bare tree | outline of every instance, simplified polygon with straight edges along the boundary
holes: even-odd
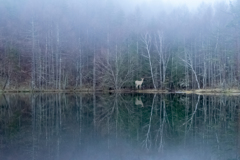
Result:
[[[186,55],[185,57],[187,58],[185,59],[180,58],[185,64],[189,66],[194,74],[196,82],[197,82],[198,89],[200,89],[200,85],[198,79],[197,74],[193,67],[193,63],[191,58],[189,54],[187,52],[185,47],[184,51]]]
[[[124,63],[128,61],[132,61],[132,58],[128,59],[126,59],[125,55],[123,54],[121,49],[118,48],[118,45],[116,45],[115,48],[115,54],[111,56],[110,54],[109,56],[109,49],[106,54],[105,51],[102,55],[97,57],[96,66],[97,64],[99,75],[100,73],[101,77],[99,77],[103,82],[105,86],[113,88],[116,90],[118,90],[125,84],[131,81],[131,77],[133,70],[133,65],[131,65],[127,67]]]
[[[166,78],[166,71],[170,56],[169,52],[164,54],[163,48],[164,50],[164,36],[162,31],[157,31],[157,33],[155,37],[155,47],[158,53],[159,57],[159,74],[160,72],[159,76],[161,77],[159,77],[161,85],[161,88],[163,88]]]
[[[142,54],[142,56],[148,59],[149,63],[150,70],[151,72],[151,76],[154,88],[155,90],[156,88],[156,86],[154,78],[153,67],[151,57],[151,45],[152,41],[151,43],[152,40],[151,35],[148,33],[150,32],[146,32],[143,36],[142,34],[142,40],[144,47],[146,51],[146,53],[144,54]]]
[[[31,25],[31,34],[32,50],[32,60],[31,64],[32,68],[31,75],[31,87],[33,91],[35,88],[35,82],[36,72],[34,71],[36,71],[35,67],[36,69],[35,54],[36,51],[35,46],[36,37],[35,32],[36,32],[35,27],[35,22],[36,21],[32,20]]]

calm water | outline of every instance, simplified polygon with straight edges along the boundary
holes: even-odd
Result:
[[[240,100],[239,96],[214,96],[170,94],[161,95],[145,94],[99,94],[18,94],[0,95],[0,159],[9,160],[77,160],[163,160],[233,160],[239,159],[240,151]]]

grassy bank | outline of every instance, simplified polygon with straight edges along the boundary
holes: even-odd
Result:
[[[0,93],[60,93],[65,92],[63,93],[68,92],[93,92],[93,90],[91,89],[80,89],[82,90],[78,89],[74,90],[75,89],[66,89],[62,90],[52,89],[41,89],[43,90],[38,89],[34,90],[30,89],[7,89],[5,90],[0,90]],[[100,90],[95,90],[98,91],[102,91]]]
[[[218,88],[214,89],[199,89],[193,90],[195,89],[191,90],[177,90],[173,91],[161,90],[153,90],[155,89],[149,90],[138,90],[135,92],[142,93],[176,93],[193,94],[240,94],[240,90],[236,89],[223,89]]]
[[[176,91],[160,90],[149,89],[135,90],[124,89],[120,90],[99,90],[99,89],[95,91],[97,92],[101,92],[105,93],[109,92],[114,93],[174,93],[193,94],[240,94],[240,90],[236,89],[206,89],[188,90],[174,90]],[[89,92],[93,92],[94,90],[90,88],[86,88],[82,89],[66,89],[62,90],[50,89],[35,90],[27,89],[12,89],[0,90],[0,93],[72,93]]]

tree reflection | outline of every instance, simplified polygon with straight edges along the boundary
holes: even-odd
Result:
[[[216,95],[195,95],[167,94],[163,95],[141,94],[141,100],[145,107],[136,106],[136,95],[115,93],[110,95],[106,94],[70,94],[60,93],[58,94],[12,94],[0,95],[0,154],[3,158],[10,157],[14,159],[18,155],[19,159],[73,159],[77,157],[85,157],[85,159],[94,159],[94,154],[88,158],[90,151],[94,151],[96,155],[100,154],[106,159],[112,159],[116,156],[120,156],[124,159],[131,159],[130,157],[148,156],[147,152],[152,152],[152,159],[161,157],[167,159],[177,159],[179,153],[188,158],[197,154],[201,155],[194,159],[209,159],[210,156],[214,159],[222,159],[237,158],[239,155],[239,111],[238,107],[240,103],[238,96]],[[12,152],[3,152],[7,150]],[[131,149],[131,153],[127,152]]]

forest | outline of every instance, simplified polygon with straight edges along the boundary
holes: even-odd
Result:
[[[183,89],[187,90],[216,88],[229,89],[240,89],[240,0],[229,2],[220,2],[213,4],[202,3],[196,10],[191,10],[186,6],[170,7],[159,1],[145,2],[136,5],[126,1],[100,0],[43,0],[39,1],[27,0],[0,0],[0,90],[37,90],[41,91],[52,90],[109,90],[134,89],[136,80],[143,79],[142,89],[176,90]]]

